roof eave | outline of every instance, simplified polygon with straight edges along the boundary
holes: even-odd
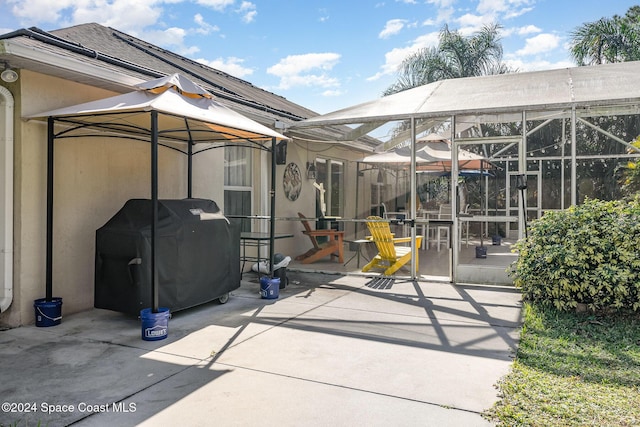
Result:
[[[15,67],[30,69],[47,74],[119,92],[127,91],[146,80],[118,73],[103,67],[98,67],[76,59],[40,50],[32,49],[26,47],[9,39],[0,40],[0,53],[8,58],[9,62]]]

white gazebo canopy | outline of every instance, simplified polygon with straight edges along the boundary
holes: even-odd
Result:
[[[138,85],[137,90],[124,94],[27,116],[32,119],[44,119],[55,116],[57,122],[82,127],[64,135],[67,137],[88,129],[122,135],[131,138],[143,138],[148,141],[150,129],[149,112],[154,111],[159,112],[157,129],[160,139],[168,141],[199,143],[223,142],[243,140],[252,140],[289,139],[279,133],[232,110],[219,102],[206,90],[179,74],[175,74]]]

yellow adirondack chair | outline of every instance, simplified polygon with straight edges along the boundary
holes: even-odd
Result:
[[[389,222],[375,221],[383,219],[377,216],[370,216],[366,218],[374,221],[366,222],[371,235],[366,237],[375,243],[379,252],[368,264],[363,267],[362,271],[366,272],[373,268],[385,268],[383,275],[388,276],[392,275],[411,259],[411,247],[404,245],[396,245],[399,243],[411,243],[411,237],[395,238],[390,229]],[[416,248],[420,247],[423,236],[419,235],[416,238]],[[416,274],[418,271],[418,253],[416,253]]]

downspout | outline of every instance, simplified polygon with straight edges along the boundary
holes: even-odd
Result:
[[[14,113],[14,99],[9,90],[4,87],[0,86],[0,137],[0,160],[4,173],[0,180],[0,264],[2,284],[0,288],[0,313],[5,312],[11,304],[13,299],[12,287],[13,283],[13,185],[14,181],[13,172],[13,155],[14,133],[13,123]]]

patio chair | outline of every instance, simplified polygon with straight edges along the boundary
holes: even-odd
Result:
[[[339,263],[343,263],[343,247],[344,231],[328,229],[324,230],[313,230],[303,214],[299,212],[298,215],[302,220],[304,228],[303,234],[309,236],[313,246],[312,248],[303,254],[297,256],[295,259],[305,264],[310,264],[330,255],[331,261],[336,257]],[[324,243],[319,243],[317,237],[327,237],[328,241]]]
[[[447,226],[441,226],[439,225],[435,227],[435,240],[437,247],[437,251],[440,251],[440,247],[441,241],[448,247],[449,246],[450,232],[450,228]],[[452,220],[452,206],[449,204],[443,204],[439,206],[438,220]],[[444,233],[445,236],[443,236],[443,231]]]
[[[366,222],[371,235],[366,237],[375,243],[379,253],[361,270],[365,273],[373,268],[384,268],[383,275],[390,276],[403,266],[410,261],[412,252],[410,246],[400,245],[399,244],[411,243],[411,237],[395,238],[391,232],[390,227],[388,222],[383,222],[381,217],[375,216],[370,216],[366,219],[374,221]],[[416,249],[421,245],[423,236],[416,236]],[[418,252],[416,252],[416,274],[418,271]]]
[[[459,247],[461,248],[463,237],[463,233],[466,237],[466,247],[470,246],[469,245],[469,221],[465,221],[461,223],[460,222],[459,233],[460,233],[459,240]],[[464,215],[469,215],[469,204],[466,204],[464,209],[461,213]]]

